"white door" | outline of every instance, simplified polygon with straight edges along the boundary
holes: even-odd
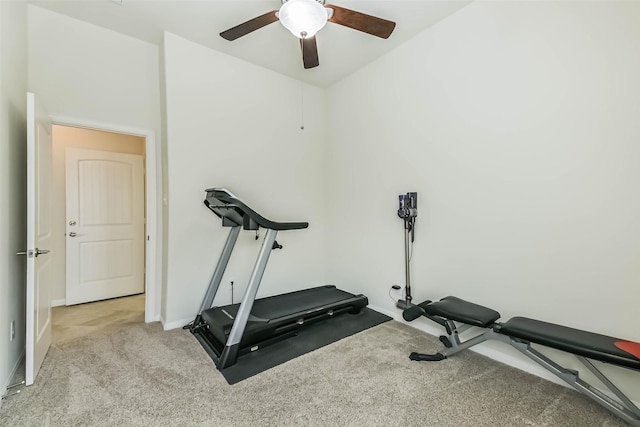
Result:
[[[25,379],[26,385],[32,385],[51,343],[51,289],[50,282],[52,262],[52,254],[47,255],[51,240],[50,208],[52,159],[51,144],[51,122],[42,108],[36,104],[34,93],[27,93],[27,248],[26,307],[26,360]]]
[[[144,180],[143,157],[138,155],[72,148],[67,148],[66,153],[66,304],[69,305],[136,294],[144,292]]]

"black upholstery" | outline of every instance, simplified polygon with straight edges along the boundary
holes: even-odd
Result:
[[[425,311],[427,315],[437,316],[475,326],[487,328],[500,318],[500,313],[491,309],[477,304],[471,303],[456,297],[448,296],[439,301],[421,306]]]
[[[545,322],[523,317],[514,317],[497,329],[499,333],[564,351],[604,362],[623,366],[640,371],[640,359],[617,347],[614,343],[624,341],[616,338]]]

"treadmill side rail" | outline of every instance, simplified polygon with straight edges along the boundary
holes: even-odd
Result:
[[[215,270],[212,276],[210,283],[203,300],[198,313],[200,314],[205,310],[211,308],[214,299],[220,284],[239,234],[241,227],[239,226],[235,226],[231,228],[221,255],[219,259]]]
[[[248,319],[262,278],[278,231],[269,229],[266,234],[247,288],[235,319],[224,349],[219,362],[219,368],[223,369],[236,363],[237,356],[239,345],[245,330]]]

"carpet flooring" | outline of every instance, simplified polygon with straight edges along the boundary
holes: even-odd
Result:
[[[228,385],[194,337],[184,330],[163,331],[158,323],[125,325],[120,329],[53,344],[35,384],[6,400],[0,412],[0,426],[373,426],[624,426],[624,422],[576,392],[469,352],[439,363],[412,363],[407,356],[413,350],[435,351],[441,346],[437,339],[396,321],[390,321],[299,357],[234,385]]]

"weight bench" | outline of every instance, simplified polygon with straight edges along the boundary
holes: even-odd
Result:
[[[634,426],[640,426],[640,409],[597,368],[593,361],[606,363],[640,372],[640,343],[620,339],[523,317],[515,317],[504,323],[499,323],[500,314],[495,310],[454,297],[448,296],[436,302],[428,300],[403,310],[403,318],[409,322],[423,316],[443,326],[447,333],[439,338],[446,348],[434,354],[411,353],[410,359],[418,361],[439,361],[487,340],[495,340],[507,343],[564,381],[579,392],[585,395]],[[532,347],[532,343],[556,349],[573,354],[608,390],[612,395],[607,394],[579,377],[579,372],[562,366]],[[460,340],[460,334],[472,327],[483,328],[482,332],[464,341]]]

